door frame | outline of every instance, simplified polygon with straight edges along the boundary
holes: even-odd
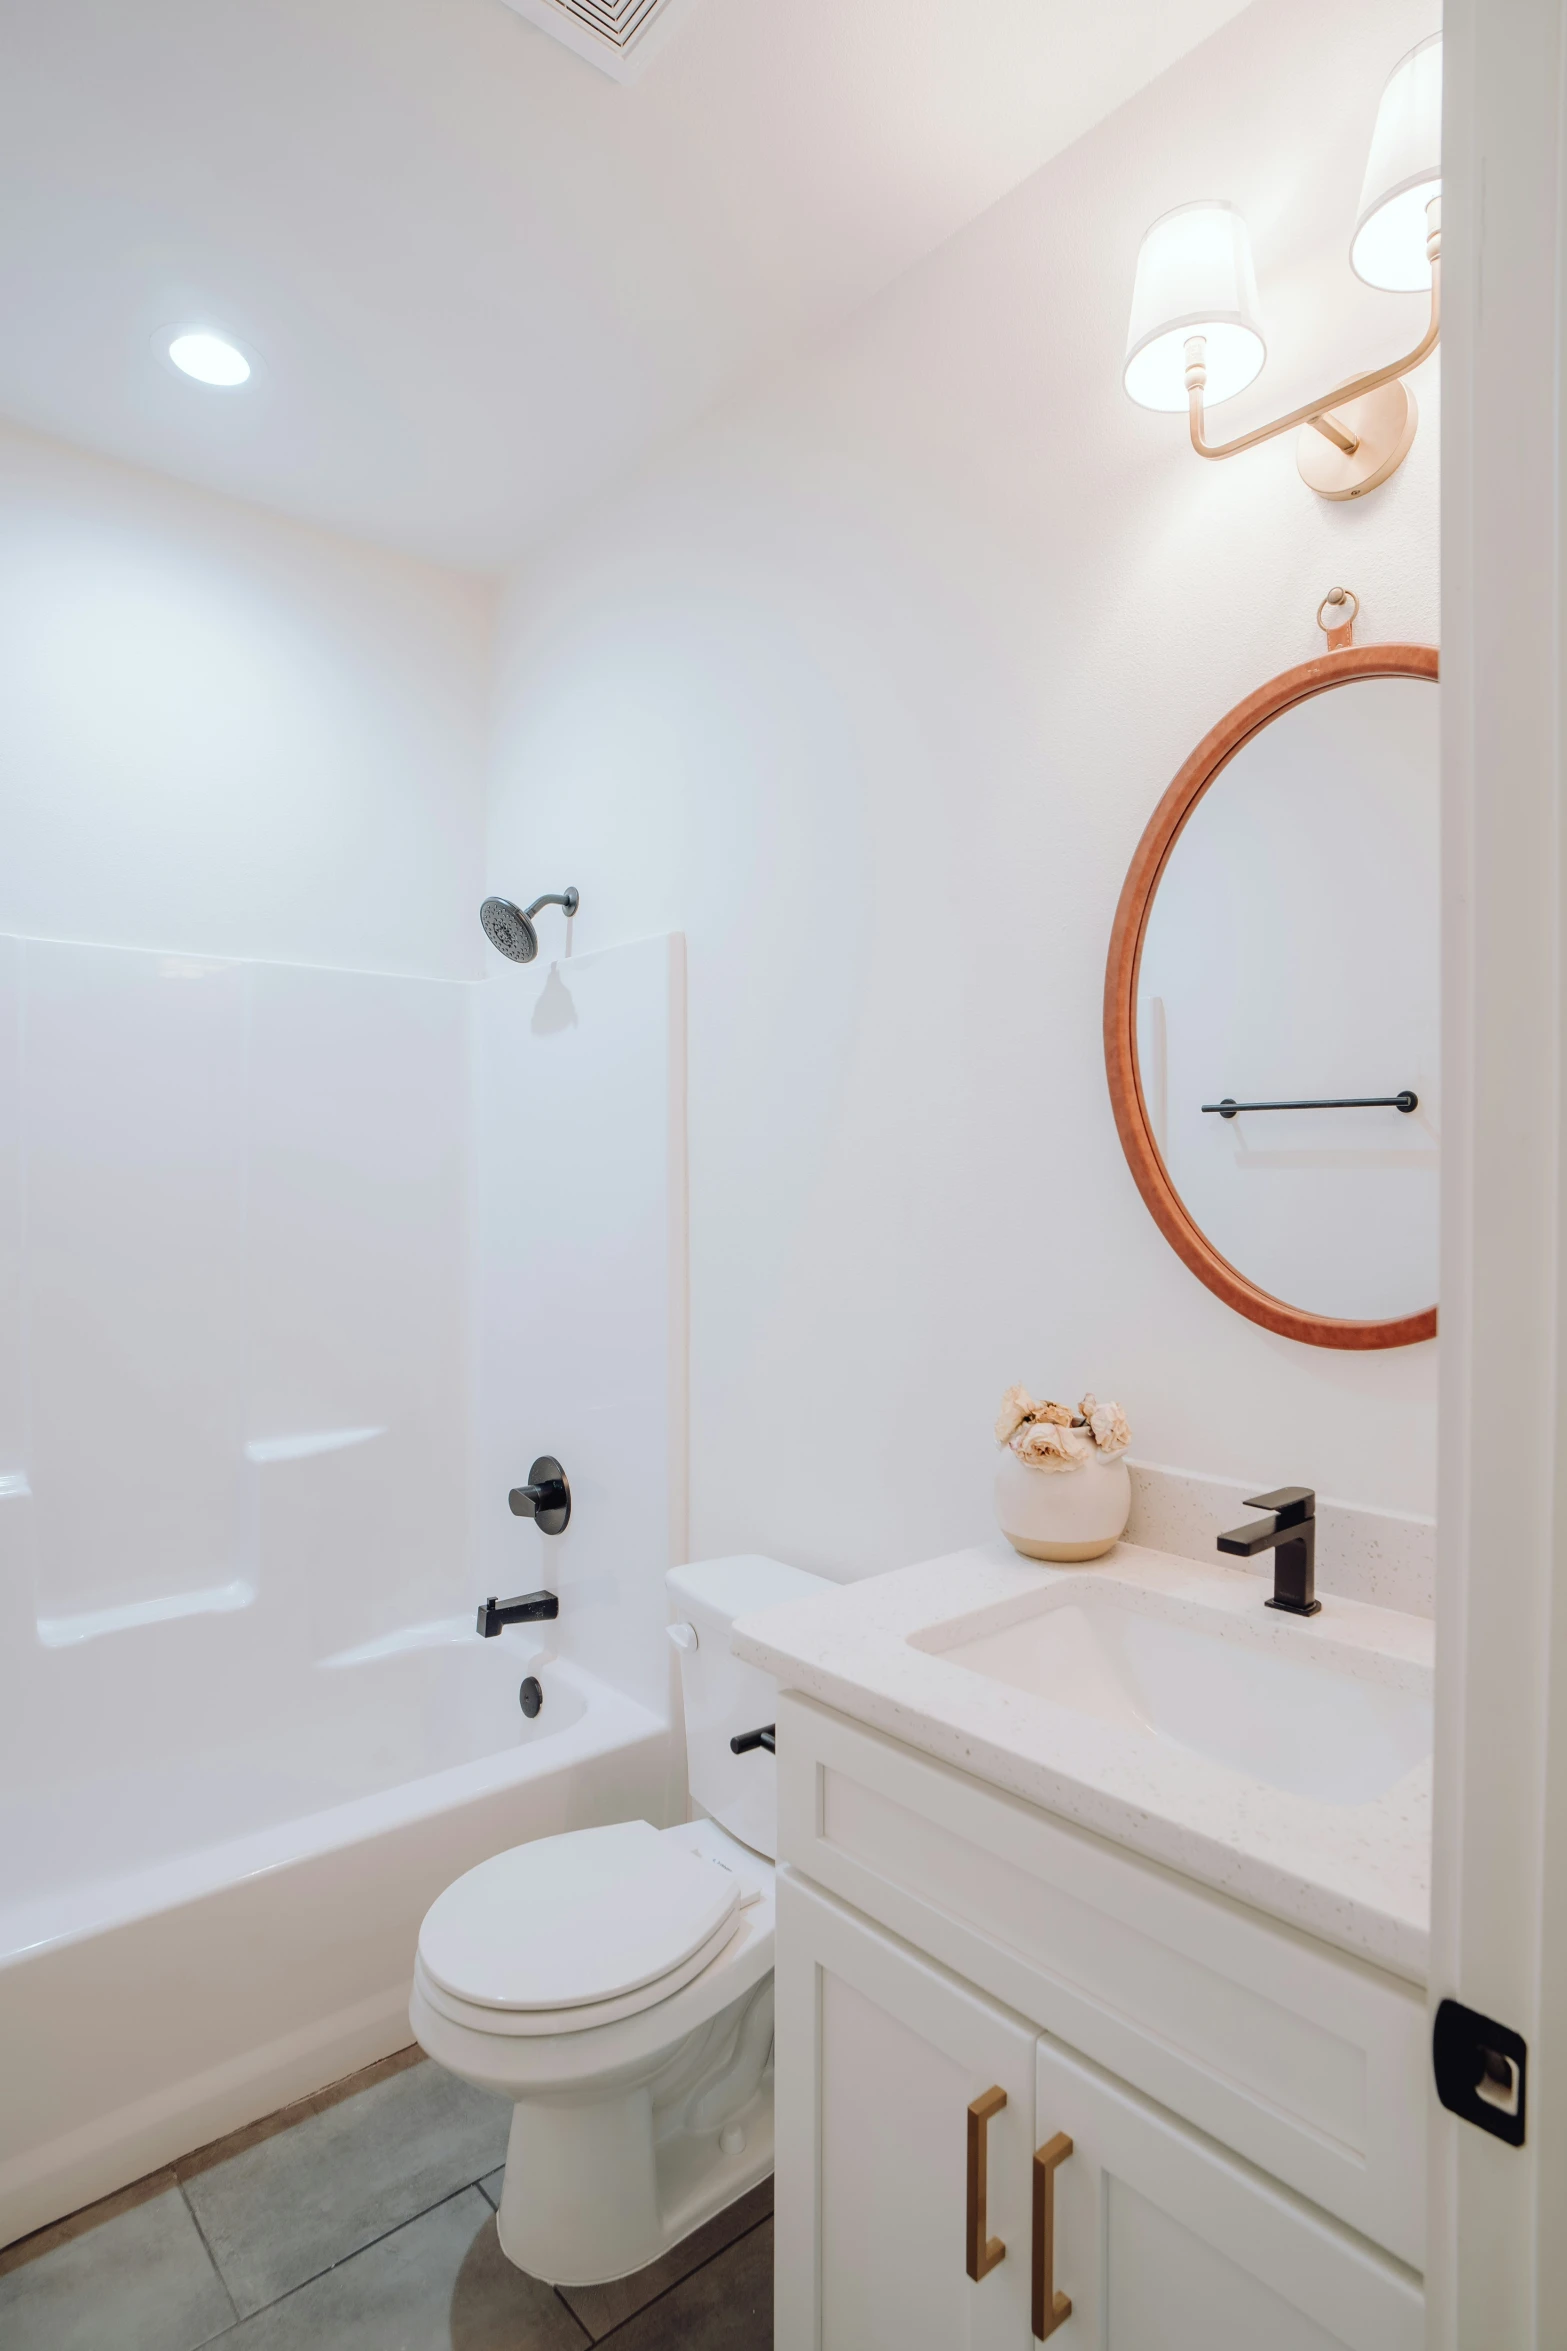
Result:
[[[1567,2342],[1567,2242],[1545,2217],[1567,2205],[1567,1612],[1551,1606],[1567,1525],[1567,1384],[1562,1373],[1567,1326],[1561,1231],[1566,1198],[1562,995],[1567,929],[1562,833],[1563,76],[1565,0],[1449,0],[1445,26],[1443,545],[1444,1139],[1436,1780],[1431,2000],[1451,1996],[1522,2033],[1529,2047],[1527,2142],[1516,2149],[1431,2104],[1427,2289],[1429,2351]]]

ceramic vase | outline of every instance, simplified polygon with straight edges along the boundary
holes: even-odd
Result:
[[[1008,1446],[1001,1449],[995,1480],[995,1509],[1002,1532],[1017,1551],[1030,1558],[1056,1562],[1083,1562],[1107,1553],[1124,1533],[1131,1509],[1131,1482],[1124,1455],[1106,1455],[1097,1451],[1072,1470],[1046,1471],[1022,1461]]]

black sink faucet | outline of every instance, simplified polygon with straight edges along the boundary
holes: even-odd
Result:
[[[1247,1506],[1272,1512],[1271,1519],[1255,1521],[1217,1537],[1219,1552],[1250,1558],[1271,1547],[1275,1554],[1275,1589],[1268,1606],[1305,1616],[1319,1612],[1322,1604],[1314,1595],[1315,1543],[1315,1492],[1311,1489],[1294,1487],[1246,1498]]]
[[[505,1626],[526,1622],[558,1618],[559,1602],[557,1594],[542,1590],[501,1603],[493,1595],[478,1606],[477,1631],[484,1638],[496,1637]]]

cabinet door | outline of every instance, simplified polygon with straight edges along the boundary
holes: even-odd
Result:
[[[1273,2183],[1043,2037],[1038,2044],[1036,2118],[1042,2142],[1066,2133],[1073,2150],[1054,2170],[1054,2257],[1050,2293],[1065,2293],[1073,2310],[1050,2338],[1063,2351],[1264,2351],[1422,2351],[1423,2295],[1417,2278]]]
[[[1033,2148],[1036,2030],[791,1875],[779,1871],[776,1988],[776,2335],[778,2351],[1026,2351],[1029,2344],[1030,2168]],[[1006,2101],[984,2124],[986,2185],[983,2238],[1005,2248],[976,2282],[968,2273],[970,2105],[999,2089]]]

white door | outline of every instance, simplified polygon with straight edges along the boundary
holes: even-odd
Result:
[[[1564,1066],[1567,877],[1563,863],[1563,644],[1564,0],[1450,0],[1446,12],[1443,298],[1444,1132],[1437,1751],[1431,1989],[1517,2035],[1527,2048],[1523,2084],[1502,2080],[1469,2120],[1432,2102],[1428,2284],[1431,2351],[1558,2351],[1567,2334],[1567,1716],[1567,1615],[1562,1600],[1567,1493]],[[1523,2124],[1518,2146],[1497,2131],[1510,2118]]]
[[[1039,2039],[1035,2115],[1043,2148],[1071,2147],[1051,2168],[1054,2206],[1051,2254],[1038,2283],[1048,2338],[1063,2351],[1296,2351],[1419,2351],[1424,2339],[1423,2297],[1414,2276],[1282,2189],[1048,2039]],[[1072,2308],[1050,2327],[1059,2297]]]
[[[1035,2029],[782,1870],[778,1882],[776,2339],[780,2351],[1028,2351],[1030,2166],[1033,2151]],[[969,2174],[970,2130],[982,2135],[985,2188],[977,2209]],[[970,2261],[971,2221],[985,2248]],[[975,2103],[995,2109],[982,2121],[969,2115]]]

